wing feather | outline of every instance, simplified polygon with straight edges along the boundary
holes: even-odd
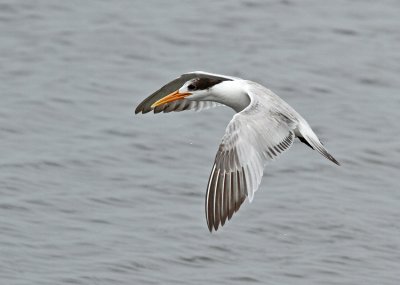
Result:
[[[207,189],[206,200],[206,215],[208,227],[210,231],[218,229],[219,225],[223,225],[240,207],[248,196],[251,202],[261,181],[263,174],[263,169],[267,161],[274,159],[290,147],[294,141],[295,135],[293,131],[293,124],[277,112],[264,108],[256,110],[251,110],[252,102],[249,107],[239,113],[235,114],[232,120],[228,125],[225,133],[216,155],[215,160]]]
[[[230,191],[230,178],[229,174],[224,172],[224,185],[223,190],[224,188],[223,201],[223,206],[221,214],[221,225],[223,226],[225,223],[227,216],[228,215],[224,215],[224,213],[228,213],[229,209]]]
[[[140,103],[135,110],[135,114],[142,113],[144,114],[154,110],[154,113],[178,111],[193,109],[198,111],[213,107],[220,105],[220,104],[213,102],[199,102],[189,101],[185,99],[165,104],[152,108],[152,104],[171,93],[177,90],[184,85],[187,81],[196,78],[200,76],[204,78],[209,78],[221,80],[234,80],[235,78],[226,76],[198,71],[193,72],[182,74],[180,77],[173,80],[166,84],[156,91],[149,96]]]

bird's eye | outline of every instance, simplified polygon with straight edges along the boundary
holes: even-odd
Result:
[[[190,91],[196,90],[194,89],[196,88],[194,84],[191,84],[187,86],[187,89]]]

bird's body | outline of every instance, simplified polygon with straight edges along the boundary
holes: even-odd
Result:
[[[227,127],[226,131],[218,150],[208,183],[206,198],[206,211],[207,223],[210,231],[217,230],[219,225],[223,225],[236,212],[247,197],[252,201],[255,192],[260,184],[265,164],[269,161],[273,160],[292,145],[295,137],[333,162],[340,165],[324,148],[318,138],[304,118],[300,115],[287,103],[271,91],[258,83],[234,77],[203,72],[192,72],[183,75],[167,84],[144,100],[137,108],[135,112],[148,112],[152,110],[156,113],[193,109],[197,110],[222,104],[230,107],[237,112]]]

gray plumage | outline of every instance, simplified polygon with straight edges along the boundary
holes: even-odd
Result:
[[[250,203],[261,182],[264,167],[267,162],[274,160],[291,147],[296,137],[339,166],[339,162],[329,154],[304,118],[300,115],[287,103],[271,91],[258,83],[233,77],[203,72],[195,72],[185,74],[167,84],[144,100],[137,108],[135,112],[147,113],[152,110],[156,113],[162,112],[180,111],[190,109],[200,109],[223,104],[232,108],[237,112],[228,125],[217,152],[207,187],[205,209],[208,227],[210,231],[218,229],[219,225],[224,225],[240,207],[248,196]],[[167,103],[153,108],[152,105],[170,93],[178,90],[190,95],[181,100]]]

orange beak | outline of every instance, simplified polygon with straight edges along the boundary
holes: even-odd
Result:
[[[188,96],[192,94],[190,93],[179,93],[179,90],[173,92],[152,104],[150,108],[154,108],[160,105],[183,99]]]

